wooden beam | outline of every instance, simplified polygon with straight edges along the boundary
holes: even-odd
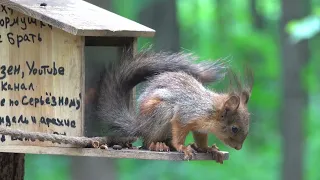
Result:
[[[99,7],[87,2],[83,0],[56,0],[52,1],[34,0],[1,0],[0,4],[15,10],[56,27],[74,35],[85,36],[119,36],[126,37],[130,36],[137,37],[153,37],[156,31],[131,20],[123,17]]]
[[[131,37],[106,37],[90,36],[86,36],[85,39],[85,46],[129,46],[135,38]]]
[[[182,161],[185,154],[177,152],[156,152],[152,151],[144,150],[129,149],[115,150],[111,148],[107,149],[85,148],[80,148],[58,147],[51,147],[29,146],[5,146],[0,150],[3,152],[23,153],[34,154],[44,154],[55,155],[78,156],[102,157],[111,158],[120,158],[133,159],[156,160]],[[197,153],[191,161],[200,160],[215,160],[211,153]],[[224,160],[229,160],[229,153],[223,151],[224,155]]]

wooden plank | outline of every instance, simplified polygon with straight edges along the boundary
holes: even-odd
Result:
[[[87,36],[109,36],[148,37],[153,37],[155,32],[154,30],[130,20],[113,13],[94,5],[82,0],[56,0],[52,1],[46,0],[1,0],[0,3],[11,8],[56,27],[61,29],[74,35]],[[41,4],[45,4],[47,6],[41,6]]]
[[[184,154],[177,152],[158,152],[143,150],[125,149],[119,150],[115,150],[111,148],[107,149],[85,148],[52,147],[27,146],[4,146],[1,150],[1,152],[27,153],[30,154],[43,154],[56,155],[79,156],[101,157],[112,158],[120,158],[133,159],[156,160],[183,161]],[[193,160],[214,160],[214,157],[209,153],[196,153]],[[229,160],[229,153],[224,151],[223,150],[224,156],[224,160]]]
[[[6,8],[5,11],[0,11],[0,19],[5,19],[8,25],[0,26],[0,55],[1,59],[0,74],[0,125],[9,127],[13,129],[19,129],[27,131],[64,134],[68,136],[83,136],[83,99],[81,96],[84,90],[83,86],[84,80],[83,68],[84,64],[83,57],[84,38],[79,36],[75,36],[29,17]],[[1,136],[0,149],[7,145],[71,146],[62,144],[52,144],[51,142],[27,141],[22,141],[13,139],[9,136]]]
[[[98,37],[86,36],[85,39],[85,46],[122,46],[129,45],[133,42],[134,38],[135,37]]]

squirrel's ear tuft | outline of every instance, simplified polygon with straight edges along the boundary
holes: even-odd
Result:
[[[229,111],[233,112],[237,110],[239,106],[240,102],[240,98],[238,96],[234,95],[233,95],[229,97],[224,104],[223,108],[225,111]]]
[[[247,104],[249,100],[250,96],[250,93],[247,91],[243,91],[241,94],[241,99],[244,104]]]
[[[247,104],[249,100],[251,95],[254,82],[254,77],[252,69],[251,69],[248,67],[246,67],[246,78],[247,84],[245,90],[244,88],[241,94],[241,99],[244,104]]]

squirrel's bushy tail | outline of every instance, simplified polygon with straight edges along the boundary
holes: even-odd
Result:
[[[183,71],[188,73],[200,81],[204,83],[212,82],[224,77],[226,67],[223,61],[211,61],[196,63],[193,62],[199,59],[191,53],[183,53],[153,52],[148,49],[141,51],[133,57],[125,53],[121,60],[110,65],[102,74],[98,89],[98,94],[96,102],[96,111],[97,120],[107,128],[106,134],[124,137],[139,135],[139,125],[136,124],[136,113],[128,107],[127,101],[132,90],[136,85],[146,80],[150,77],[163,72],[174,71]]]

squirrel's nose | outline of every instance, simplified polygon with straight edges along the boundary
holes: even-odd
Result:
[[[242,144],[238,145],[236,145],[235,148],[236,150],[240,150],[242,148]]]

